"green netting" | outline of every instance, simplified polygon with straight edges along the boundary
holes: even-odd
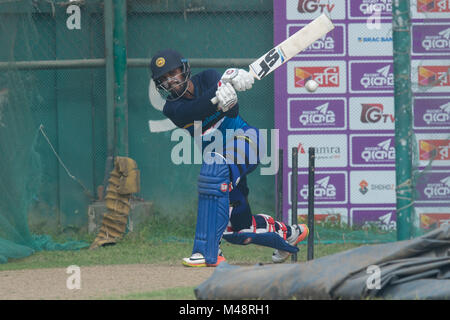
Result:
[[[34,121],[30,105],[33,93],[33,86],[28,84],[29,80],[26,74],[20,76],[17,72],[11,71],[2,74],[0,78],[1,95],[0,102],[0,181],[0,191],[2,195],[0,205],[0,262],[4,263],[10,258],[20,258],[28,256],[37,250],[59,250],[78,249],[87,245],[78,241],[62,244],[55,244],[49,236],[43,235],[39,236],[31,234],[28,224],[28,211],[35,200],[41,186],[42,172],[39,154],[35,150],[35,146],[39,137],[38,125]]]
[[[29,229],[29,213],[39,202],[39,197],[46,194],[42,190],[43,184],[46,180],[42,158],[42,147],[43,139],[39,129],[41,120],[44,116],[44,110],[38,107],[46,103],[43,96],[39,92],[39,78],[36,72],[11,69],[1,71],[0,76],[0,211],[0,262],[5,263],[10,258],[22,258],[41,250],[68,250],[77,249],[87,246],[85,242],[73,241],[62,244],[55,243],[49,235],[36,235]],[[25,14],[3,14],[0,22],[1,46],[9,49],[1,51],[2,61],[28,60],[33,58],[34,40],[38,38],[39,31],[33,22],[31,15]],[[51,216],[49,211],[47,217]]]
[[[35,235],[30,232],[28,221],[28,212],[34,203],[42,185],[42,165],[39,153],[34,149],[42,137],[31,107],[33,99],[36,95],[33,79],[28,73],[22,73],[12,70],[7,72],[3,72],[0,77],[0,191],[2,195],[0,203],[0,262],[4,263],[10,258],[20,258],[28,256],[35,251],[44,250],[66,250],[77,249],[87,246],[84,242],[75,241],[59,244],[54,243],[49,235]]]

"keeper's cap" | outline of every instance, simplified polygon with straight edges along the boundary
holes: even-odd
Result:
[[[151,65],[152,79],[156,80],[168,72],[173,70],[179,67],[183,67],[184,63],[187,62],[180,53],[174,50],[170,49],[165,49],[156,53],[153,57],[151,61]]]

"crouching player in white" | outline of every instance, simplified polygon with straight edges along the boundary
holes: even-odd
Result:
[[[192,76],[188,62],[181,54],[168,48],[155,54],[151,62],[152,77],[159,92],[166,101],[163,112],[176,126],[187,130],[194,137],[194,122],[201,121],[202,126],[201,131],[204,136],[210,134],[215,130],[220,130],[223,138],[223,154],[211,153],[215,161],[203,161],[198,181],[198,191],[199,195],[197,223],[193,250],[191,256],[183,259],[182,264],[191,267],[216,266],[225,260],[219,246],[222,238],[233,244],[245,245],[251,243],[271,247],[275,249],[272,259],[275,263],[283,262],[293,253],[298,251],[297,244],[306,238],[309,232],[307,226],[303,224],[287,226],[282,222],[275,221],[271,216],[260,214],[252,215],[247,198],[249,193],[246,176],[256,168],[259,162],[258,148],[265,147],[258,145],[259,130],[249,125],[239,114],[238,98],[236,92],[250,89],[254,81],[253,77],[246,71],[241,69],[228,69],[222,76],[214,70],[207,70]],[[227,137],[227,128],[246,133]],[[210,100],[216,96],[219,104],[215,105]]]

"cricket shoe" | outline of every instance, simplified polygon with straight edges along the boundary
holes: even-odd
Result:
[[[299,224],[298,225],[294,225],[290,226],[291,228],[291,235],[287,240],[287,241],[290,245],[295,246],[300,242],[306,239],[309,233],[309,230],[306,224]],[[275,250],[272,256],[272,261],[275,263],[281,263],[285,261],[291,254],[291,253],[286,251],[280,250]]]
[[[205,259],[203,255],[200,253],[194,253],[191,257],[187,258],[183,258],[182,264],[187,267],[216,267],[221,263],[227,260],[224,257],[222,252],[219,248],[219,254],[217,260],[215,264],[207,264]]]

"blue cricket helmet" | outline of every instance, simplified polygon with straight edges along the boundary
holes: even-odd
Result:
[[[180,53],[174,50],[170,49],[165,49],[156,53],[152,58],[151,63],[152,79],[156,81],[158,79],[165,74],[177,68],[182,68],[187,61]]]
[[[152,74],[152,79],[155,81],[156,87],[164,99],[171,101],[175,100],[179,98],[185,93],[187,89],[187,85],[191,75],[190,68],[188,61],[178,52],[172,49],[165,49],[157,52],[152,58],[150,67]],[[184,81],[180,84],[183,89],[183,94],[178,94],[172,90],[164,86],[160,79],[163,75],[177,68],[181,68],[182,72],[184,76]]]

